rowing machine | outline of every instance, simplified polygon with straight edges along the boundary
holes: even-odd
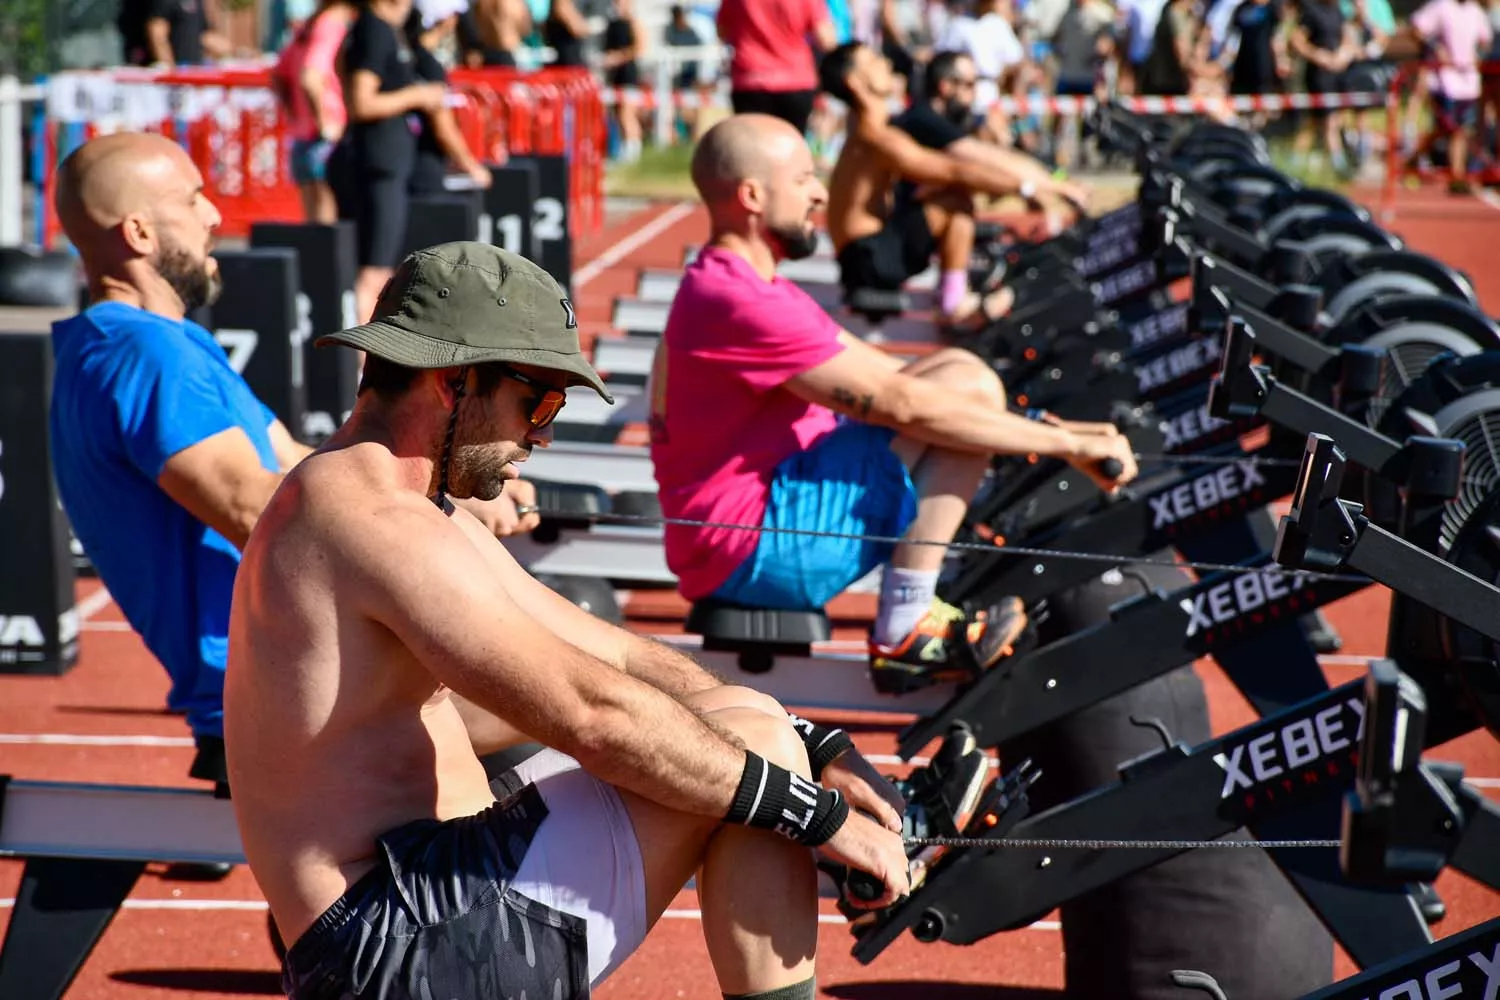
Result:
[[[1122,766],[1120,783],[1023,821],[1009,832],[1010,839],[1156,839],[1165,830],[1188,841],[1219,837],[1243,824],[1261,839],[1289,839],[1328,829],[1338,821],[1338,794],[1353,785],[1378,807],[1385,772],[1367,734],[1362,754],[1356,752],[1361,727],[1370,722],[1359,682],[1352,682],[1192,751],[1179,743]],[[1066,900],[1172,855],[1129,851],[1050,851],[1019,849],[949,852],[917,891],[857,938],[854,954],[868,963],[904,930],[911,927],[919,939],[971,943],[991,933],[1019,926]],[[1285,518],[1275,557],[1288,569],[1354,567],[1406,594],[1426,595],[1450,627],[1480,628],[1491,643],[1500,639],[1500,625],[1491,613],[1497,588],[1394,535],[1362,522],[1347,501],[1337,500],[1344,460],[1326,437],[1310,435],[1292,514]],[[1395,836],[1387,813],[1368,807],[1351,821],[1368,841],[1344,853],[1342,864],[1358,877],[1367,874],[1372,849],[1395,886],[1364,890],[1339,878],[1332,858],[1286,858],[1286,870],[1358,964],[1367,966],[1431,941],[1400,885],[1409,878],[1433,875],[1431,860],[1398,852],[1405,865],[1388,865]],[[1464,817],[1477,816],[1473,845],[1452,860],[1490,880],[1496,879],[1494,807],[1454,783],[1450,772],[1440,786],[1423,779],[1436,826],[1416,815],[1408,828],[1452,844],[1440,821],[1448,804],[1462,800]],[[1440,682],[1425,686],[1436,706],[1436,724],[1406,735],[1424,747],[1446,742],[1476,725],[1460,696]],[[1451,449],[1437,447],[1414,479],[1421,484],[1452,486],[1457,475]],[[1487,532],[1495,511],[1465,523],[1470,537]],[[1375,692],[1372,719],[1399,717]],[[1211,812],[1192,810],[1192,802],[1218,802]],[[1430,662],[1413,667],[1431,673],[1447,666]],[[1416,502],[1431,506],[1435,498],[1412,492]],[[1492,549],[1486,557],[1492,572],[1498,561]]]

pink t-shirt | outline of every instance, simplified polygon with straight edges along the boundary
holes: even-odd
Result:
[[[818,89],[817,72],[809,37],[820,23],[831,20],[825,0],[721,0],[716,21],[719,39],[734,50],[730,70],[731,87],[735,90],[786,92]]]
[[[1481,79],[1478,66],[1482,50],[1488,50],[1493,37],[1485,8],[1476,0],[1430,0],[1411,17],[1411,23],[1420,35],[1445,49],[1451,64],[1439,67],[1438,76],[1441,93],[1451,100],[1473,100],[1479,97],[1481,90]]]
[[[318,123],[301,82],[303,68],[311,67],[321,72],[324,82],[322,103],[325,120],[342,129],[346,123],[346,113],[341,86],[337,73],[336,61],[351,23],[349,19],[336,12],[318,16],[309,32],[301,34],[284,48],[274,71],[282,76],[289,91],[290,101],[288,132],[294,139],[311,140],[319,137]]]
[[[830,409],[807,402],[782,387],[785,382],[842,352],[838,324],[797,285],[779,276],[766,283],[742,257],[721,248],[706,248],[685,272],[671,308],[651,375],[651,453],[664,516],[722,523],[759,525],[764,515],[772,472],[784,459],[811,446],[836,427],[836,417]],[[713,593],[753,551],[760,535],[752,531],[667,525],[664,535],[666,559],[684,597],[695,600]]]

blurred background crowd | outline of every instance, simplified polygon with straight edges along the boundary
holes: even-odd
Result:
[[[700,0],[680,5],[661,0],[5,0],[18,15],[0,28],[0,72],[41,73],[56,69],[257,61],[276,64],[303,149],[303,167],[344,126],[334,62],[361,7],[410,6],[398,47],[419,61],[419,79],[442,86],[442,72],[463,66],[588,66],[609,91],[611,160],[632,163],[646,150],[682,143],[742,102],[736,92],[783,85],[811,102],[806,134],[823,163],[831,163],[839,148],[843,108],[799,74],[770,72],[765,64],[774,30],[808,13],[822,23],[805,37],[812,54],[854,38],[884,51],[902,81],[902,101],[923,97],[925,70],[937,52],[962,52],[972,61],[976,83],[967,110],[970,123],[1063,169],[1091,164],[1093,154],[1072,103],[1050,98],[1171,95],[1211,100],[1228,95],[1383,93],[1399,63],[1423,58],[1442,68],[1414,75],[1395,134],[1412,162],[1455,152],[1461,160],[1492,152],[1500,102],[1475,67],[1494,55],[1500,0],[1136,0]],[[1321,163],[1346,176],[1382,157],[1387,134],[1383,109],[1289,114],[1241,109],[1256,125],[1285,135],[1293,167]],[[476,172],[454,149],[457,169]]]

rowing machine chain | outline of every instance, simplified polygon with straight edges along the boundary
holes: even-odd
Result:
[[[910,544],[942,547],[950,550],[1102,562],[1118,565],[1150,565],[1215,572],[1260,573],[1264,566],[1149,558],[1033,547],[953,541],[911,540],[895,536],[865,535],[808,529],[781,528],[660,516],[605,512],[584,514],[545,509],[534,505],[517,505],[517,513],[522,516],[533,513],[545,518],[569,519],[603,523],[633,523],[647,525],[668,525],[781,534],[872,542],[891,545]],[[1336,574],[1299,570],[1306,579],[1368,584],[1370,578],[1357,574]]]
[[[1044,849],[1079,849],[1086,850],[1121,849],[1174,850],[1220,848],[1304,849],[1308,848],[1335,849],[1341,847],[1341,841],[1335,839],[1270,840],[1122,840],[1100,839],[1024,839],[965,837],[928,837],[924,838],[904,838],[903,843],[909,847],[936,847],[960,849],[1019,848]]]

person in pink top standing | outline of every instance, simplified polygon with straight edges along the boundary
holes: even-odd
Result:
[[[349,28],[358,10],[345,0],[322,0],[283,50],[271,74],[276,92],[289,119],[288,132],[292,140],[289,158],[292,175],[301,192],[306,221],[327,224],[337,221],[337,205],[326,175],[327,160],[347,125],[347,116],[336,63]]]
[[[821,53],[832,50],[838,42],[825,0],[721,0],[716,20],[720,41],[734,49],[730,67],[731,101],[734,113],[762,113],[783,119],[805,135],[818,87],[813,42]]]
[[[1481,91],[1479,64],[1492,43],[1493,35],[1485,8],[1476,0],[1429,0],[1410,19],[1411,28],[1430,46],[1438,65],[1436,88],[1433,92],[1435,127],[1423,144],[1424,153],[1438,137],[1447,136],[1451,175],[1450,192],[1467,194],[1471,189],[1468,179],[1468,131],[1475,127],[1477,104]]]
[[[1009,411],[1001,382],[991,367],[971,352],[948,347],[907,365],[846,332],[798,286],[775,273],[779,261],[807,257],[817,244],[812,218],[828,200],[805,139],[786,123],[762,114],[730,116],[706,132],[694,154],[691,174],[712,218],[711,239],[685,273],[671,307],[650,380],[651,454],[664,516],[752,528],[667,525],[665,554],[684,597],[743,606],[797,610],[818,609],[872,569],[885,565],[878,613],[870,639],[871,668],[898,690],[987,669],[1011,651],[1027,620],[1019,600],[1007,599],[969,618],[935,596],[942,561],[993,454],[1035,454],[1065,458],[1111,491],[1136,475],[1131,448],[1112,425],[1033,421]],[[1098,470],[1108,457],[1120,460],[1122,475],[1113,480]],[[903,537],[900,546],[864,536]]]

